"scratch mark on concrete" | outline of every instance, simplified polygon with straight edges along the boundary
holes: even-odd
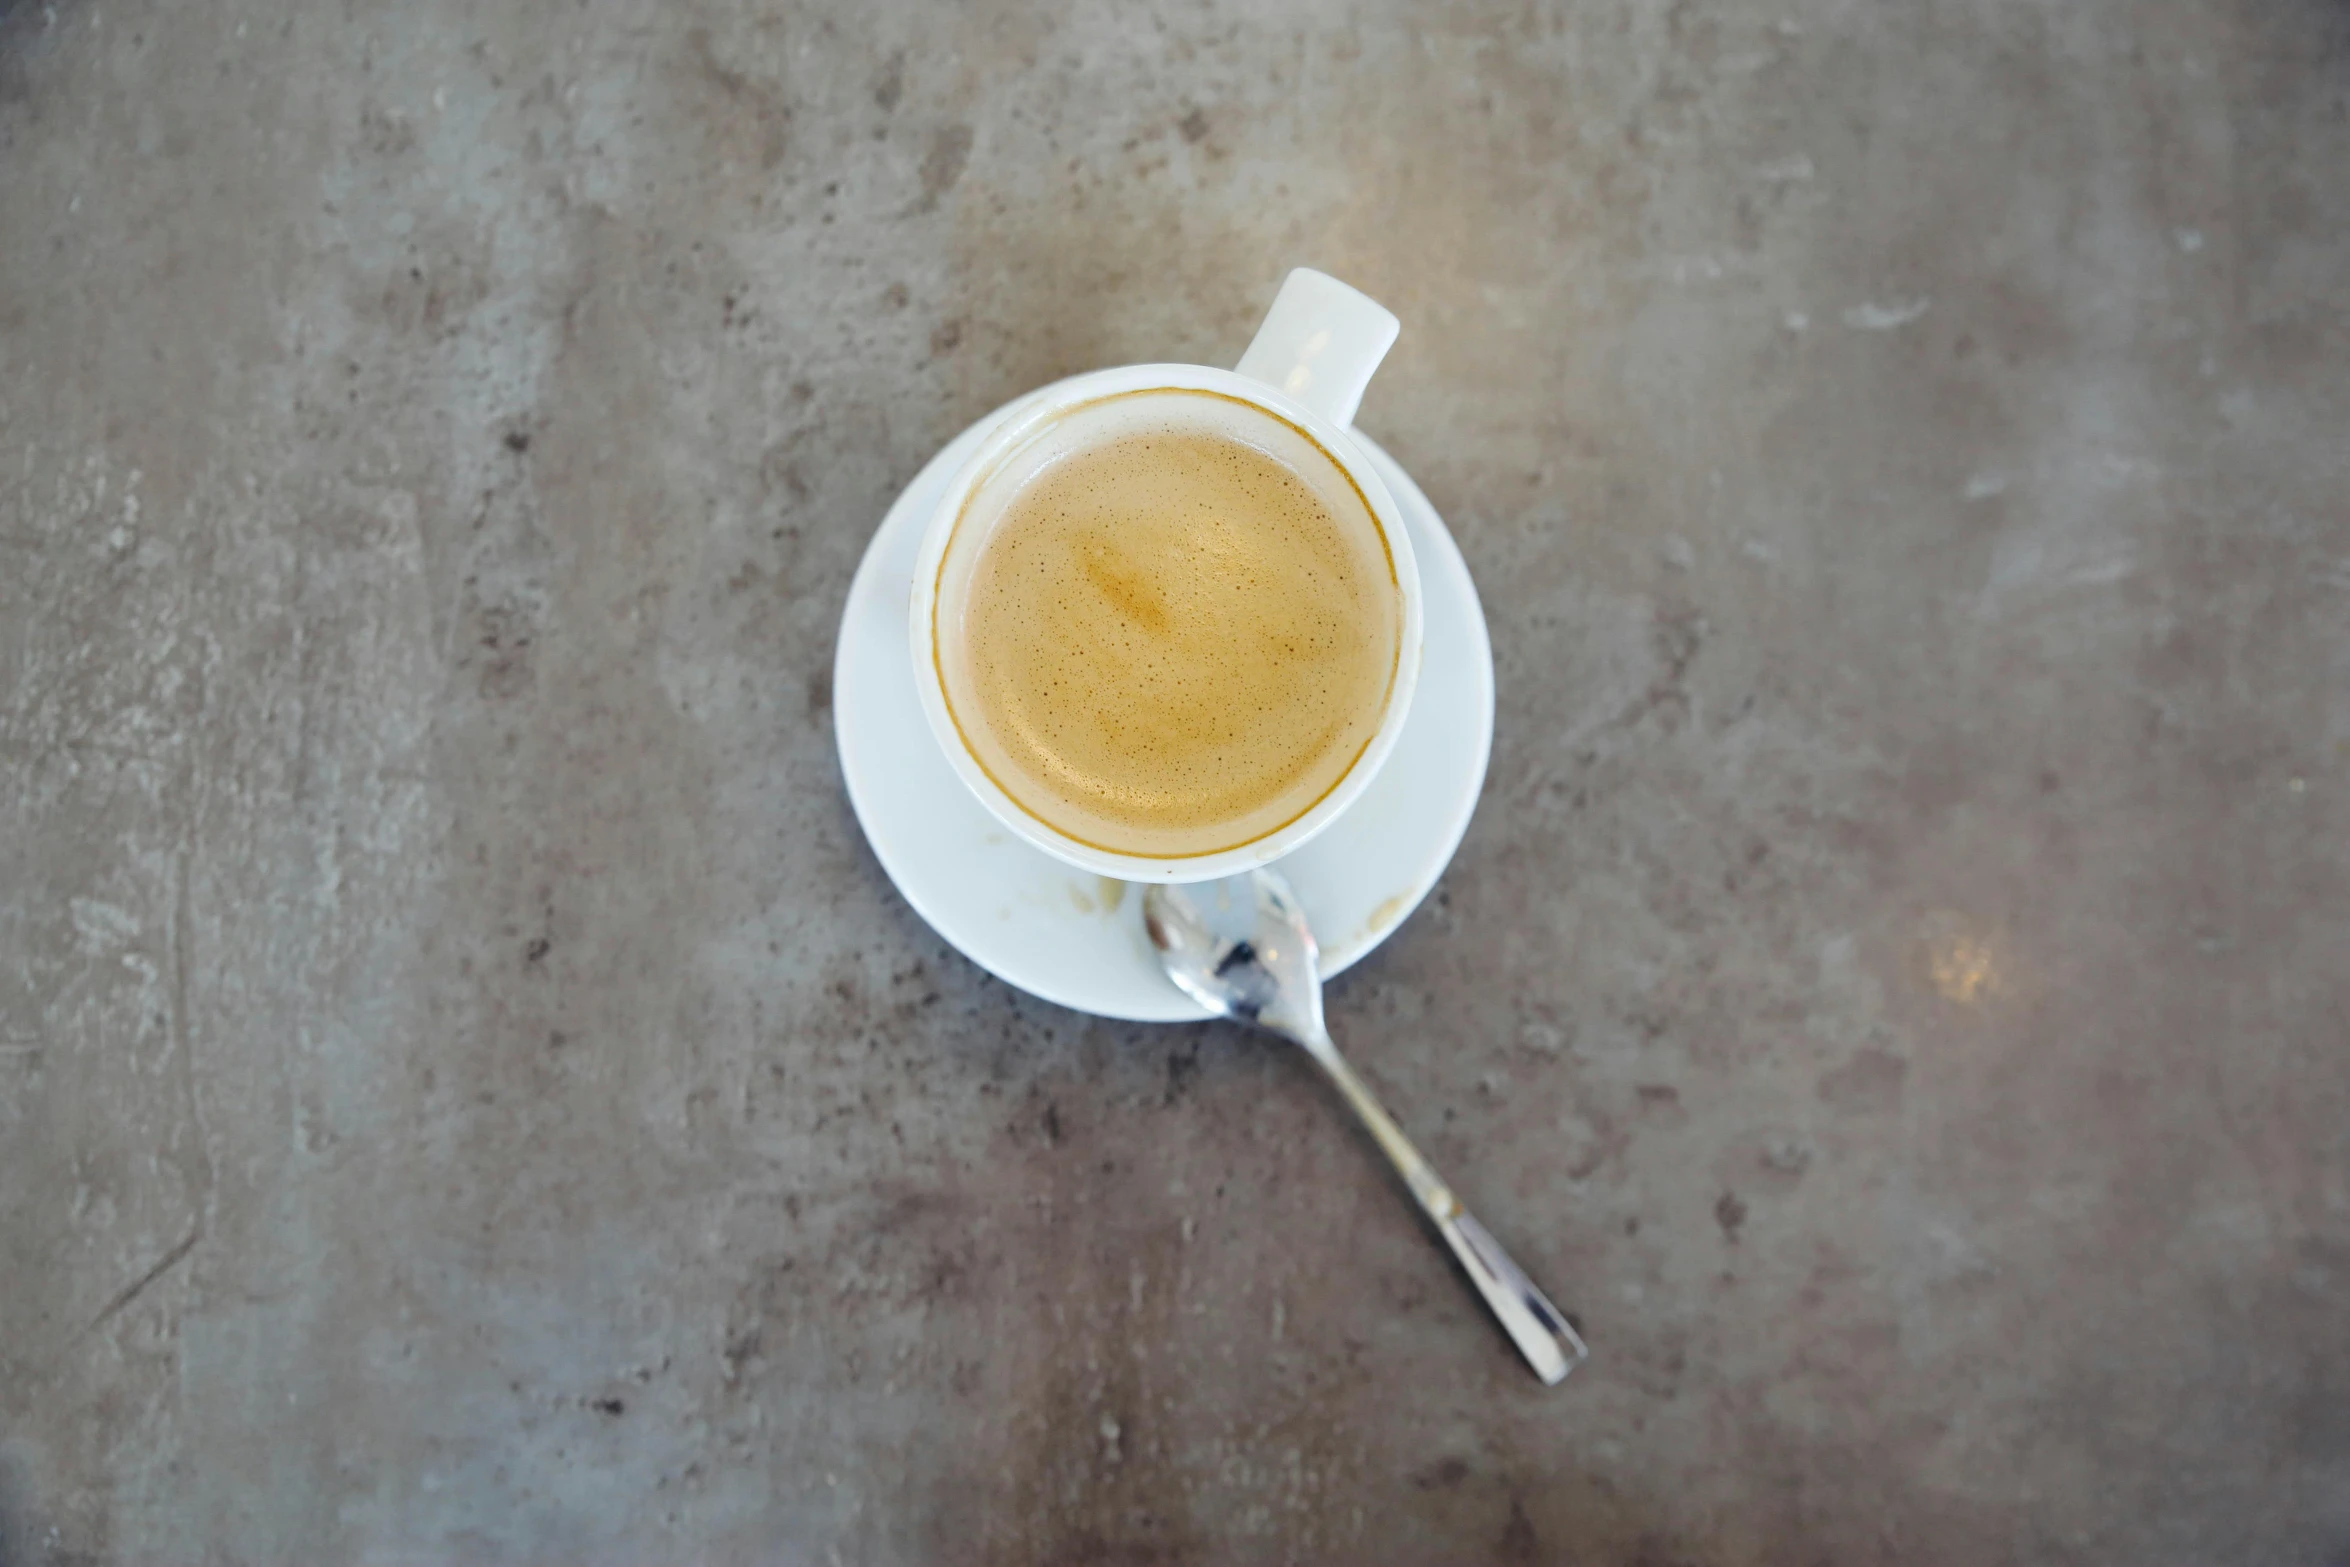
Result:
[[[203,1235],[200,1224],[136,1279],[116,1294],[91,1320],[83,1331],[84,1336],[94,1332],[130,1305],[144,1292],[190,1254]]]

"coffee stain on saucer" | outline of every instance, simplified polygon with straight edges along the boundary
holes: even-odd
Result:
[[[1376,939],[1396,924],[1410,907],[1412,899],[1409,893],[1392,896],[1375,906],[1364,925],[1365,938]]]
[[[1064,890],[1072,907],[1081,914],[1115,915],[1124,902],[1128,884],[1113,877],[1096,876],[1094,889],[1090,890],[1074,882],[1064,882]]]

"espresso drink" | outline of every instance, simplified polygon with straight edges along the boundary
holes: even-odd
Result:
[[[1068,411],[1004,459],[971,493],[941,566],[934,648],[949,708],[969,750],[1021,808],[1066,836],[1111,852],[1169,858],[1203,855],[1254,842],[1301,816],[1343,780],[1379,729],[1397,670],[1404,606],[1383,528],[1345,471],[1304,431],[1251,404],[1210,392],[1167,390],[1114,395]]]

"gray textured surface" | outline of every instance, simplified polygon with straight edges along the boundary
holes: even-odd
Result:
[[[0,15],[0,1561],[407,1561],[2345,1562],[2350,1552],[2350,19],[2337,2],[1328,6],[677,6],[56,4]],[[838,605],[883,502],[965,420],[1053,374],[1139,357],[1233,358],[1286,265],[1306,260],[1360,283],[1407,323],[1363,416],[1448,513],[1486,594],[1500,663],[1499,743],[1483,809],[1440,896],[1332,998],[1337,1028],[1475,1204],[1586,1322],[1599,1358],[1559,1393],[1530,1383],[1302,1067],[1233,1032],[1100,1025],[1014,996],[941,947],[882,880],[839,796],[825,694]]]

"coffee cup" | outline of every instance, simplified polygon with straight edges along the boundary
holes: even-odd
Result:
[[[1412,548],[1394,499],[1350,431],[1362,392],[1399,331],[1394,315],[1337,279],[1303,268],[1291,271],[1237,369],[1151,363],[1075,375],[1019,400],[949,479],[921,540],[911,593],[909,643],[924,718],[957,777],[1007,831],[1070,866],[1129,882],[1186,882],[1219,878],[1279,859],[1326,829],[1358,799],[1392,751],[1407,716],[1420,665],[1423,602]]]

